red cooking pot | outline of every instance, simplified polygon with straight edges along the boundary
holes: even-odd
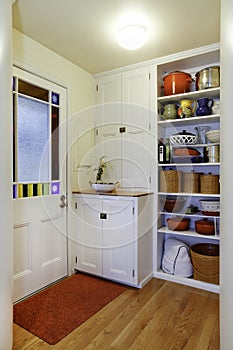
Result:
[[[163,78],[164,84],[164,94],[165,96],[170,95],[189,92],[190,91],[190,87],[192,80],[191,74],[180,71],[176,71],[167,75]]]

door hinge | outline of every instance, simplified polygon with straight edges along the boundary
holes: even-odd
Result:
[[[75,202],[75,207],[76,211],[77,209],[78,205],[77,207],[77,202]]]
[[[149,131],[151,131],[151,124],[149,122]]]
[[[119,130],[120,133],[122,133],[126,132],[126,127],[120,127]]]
[[[78,260],[77,255],[75,258],[75,262],[77,265]]]
[[[98,136],[98,132],[99,133],[97,128],[96,131],[96,136]]]
[[[97,83],[96,88],[97,93],[99,90],[99,85]]]
[[[132,209],[132,213],[134,216],[135,212],[135,207],[133,207]]]
[[[149,182],[151,185],[152,180],[150,175],[149,178]]]
[[[134,279],[135,273],[134,268],[132,271],[132,276]]]
[[[149,80],[151,80],[151,73],[149,73]]]
[[[100,219],[103,219],[101,220],[106,219],[107,219],[107,214],[105,213],[100,213]]]

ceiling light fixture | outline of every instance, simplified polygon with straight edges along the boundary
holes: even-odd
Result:
[[[147,33],[145,28],[141,26],[135,25],[129,25],[119,30],[118,35],[118,41],[121,46],[126,49],[131,50],[135,50],[141,47],[146,43],[147,39]]]

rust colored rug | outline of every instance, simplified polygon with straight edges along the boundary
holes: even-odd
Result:
[[[14,322],[24,328],[49,344],[54,345],[111,301],[124,291],[127,288],[119,284],[96,277],[78,273],[38,293],[19,303],[14,306]]]

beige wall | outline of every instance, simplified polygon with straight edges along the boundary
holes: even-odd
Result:
[[[64,58],[24,35],[16,30],[13,30],[13,59],[33,68],[38,72],[57,82],[64,84],[65,86],[69,88],[69,105],[70,115],[72,115],[78,111],[93,105],[94,103],[94,83],[93,76]]]
[[[69,128],[69,141],[74,145],[70,148],[71,144],[69,144],[68,148],[70,159],[69,163],[70,177],[68,182],[72,189],[78,188],[78,167],[86,153],[93,146],[93,121],[90,117],[90,113],[86,113],[94,104],[95,99],[94,80],[92,75],[54,52],[16,30],[13,29],[13,63],[18,64],[24,68],[41,75],[68,88],[68,108],[69,120],[73,120]],[[88,174],[81,173],[81,182],[88,185]],[[83,135],[80,140],[80,130]],[[79,142],[74,141],[79,138]]]

